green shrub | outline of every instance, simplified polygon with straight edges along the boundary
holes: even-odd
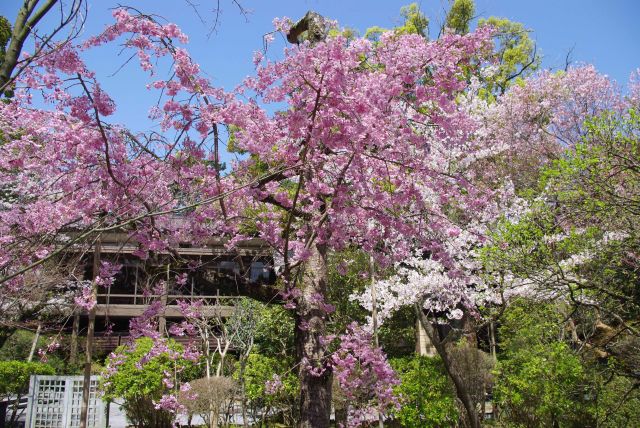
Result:
[[[299,389],[299,382],[295,371],[289,371],[290,365],[286,360],[265,356],[261,354],[250,354],[246,362],[242,379],[239,363],[233,378],[239,381],[249,405],[249,410],[255,420],[262,416],[262,421],[269,417],[271,411],[277,409],[282,411],[282,418],[290,422],[294,417],[293,413]],[[267,382],[274,380],[277,375],[282,385],[269,393],[266,389]]]
[[[192,362],[182,359],[173,360],[168,353],[162,353],[146,361],[142,359],[147,357],[153,346],[153,340],[145,337],[137,340],[134,347],[120,346],[110,357],[100,385],[106,400],[112,400],[118,398],[124,400],[123,408],[128,419],[133,425],[139,428],[169,428],[173,426],[174,414],[168,411],[155,408],[155,402],[161,399],[163,395],[174,393],[181,382],[193,378],[195,369]],[[168,348],[174,352],[182,352],[182,347],[173,340],[168,340]],[[171,388],[165,384],[165,373],[174,374],[173,382],[175,387]],[[112,369],[117,366],[117,370]]]
[[[18,329],[10,334],[0,348],[0,360],[6,361],[27,359],[34,341],[35,333],[28,330]],[[53,352],[47,353],[47,365],[53,367],[57,374],[67,374],[64,358],[65,358],[65,350],[61,348]],[[47,335],[41,334],[36,345],[36,350],[46,348],[51,340]],[[38,359],[37,352],[33,359]],[[62,340],[63,344],[64,349],[64,340]]]
[[[500,409],[500,420],[514,426],[564,427],[573,426],[589,426],[588,404],[585,399],[590,389],[584,366],[575,351],[566,343],[558,340],[562,316],[557,307],[552,304],[546,304],[523,301],[518,301],[506,310],[502,318],[502,325],[499,330],[500,344],[502,350],[495,373],[494,398]]]
[[[457,427],[458,415],[453,388],[446,374],[441,358],[437,357],[416,356],[392,359],[389,361],[402,382],[395,388],[395,392],[401,397],[401,408],[395,415],[396,420],[403,426],[420,428],[435,427]]]
[[[31,375],[51,375],[55,374],[55,369],[47,364],[36,362],[12,361],[0,361],[0,397],[7,400],[14,399],[17,404],[23,396],[28,393],[30,380]],[[8,420],[9,426],[13,426],[19,415],[18,409],[16,405]]]

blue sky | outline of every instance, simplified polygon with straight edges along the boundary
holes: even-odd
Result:
[[[252,53],[262,47],[262,36],[272,30],[271,20],[277,16],[287,16],[297,19],[310,9],[337,20],[342,25],[362,31],[373,25],[391,27],[399,23],[399,8],[411,1],[381,0],[238,0],[250,12],[246,21],[231,0],[220,0],[222,11],[217,31],[207,37],[211,23],[202,23],[185,0],[138,0],[134,2],[103,0],[89,0],[90,8],[84,37],[97,33],[112,21],[110,9],[120,4],[130,4],[145,12],[156,13],[180,26],[190,37],[189,49],[195,59],[213,80],[215,84],[230,89],[253,72]],[[522,22],[532,31],[545,67],[563,67],[567,53],[572,49],[571,59],[577,63],[586,62],[595,64],[599,71],[625,84],[630,73],[640,66],[640,26],[636,23],[640,14],[640,0],[476,0],[478,16],[499,16]],[[127,57],[116,57],[117,49],[113,47],[92,52],[87,59],[90,67],[97,71],[103,85],[119,105],[114,120],[139,130],[146,128],[146,115],[153,98],[144,88],[147,78],[133,62],[113,76]],[[418,2],[425,13],[430,17],[433,27],[438,27],[449,0],[424,0]],[[3,0],[0,4],[0,14],[13,19],[22,0]],[[199,5],[200,15],[211,22],[216,0],[191,0]],[[271,48],[274,54],[282,48],[281,40]]]

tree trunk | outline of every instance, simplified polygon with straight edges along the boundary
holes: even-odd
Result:
[[[36,25],[51,9],[57,2],[57,0],[47,0],[38,11],[34,11],[38,1],[24,1],[18,12],[16,19],[12,27],[12,32],[9,44],[2,63],[0,63],[0,97],[4,94],[11,79],[11,76],[17,65],[25,41]]]
[[[300,363],[299,373],[300,385],[300,420],[298,426],[302,428],[327,428],[330,424],[332,368],[325,362],[326,352],[326,346],[321,340],[322,336],[326,335],[326,312],[321,308],[322,300],[326,295],[327,287],[327,257],[326,246],[322,244],[313,244],[312,253],[305,266],[302,284],[302,293],[298,300],[298,308],[296,316],[296,323],[295,340],[297,359]]]
[[[494,364],[494,366],[497,362],[496,344],[495,325],[495,321],[491,320],[489,323],[490,348],[491,357]]]
[[[442,361],[449,377],[453,382],[457,397],[461,402],[465,410],[468,423],[471,428],[481,428],[481,423],[478,413],[475,408],[474,402],[470,393],[465,384],[463,379],[454,366],[445,345],[436,328],[433,327],[422,310],[421,305],[415,304],[415,310],[419,320],[430,339]]]

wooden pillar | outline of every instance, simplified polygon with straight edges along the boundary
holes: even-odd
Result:
[[[96,310],[96,304],[89,312],[86,342],[84,370],[83,389],[80,420],[80,428],[87,428],[88,411],[90,392],[92,356],[94,337]],[[92,293],[93,299],[97,299],[97,294],[96,279],[99,273],[101,245],[99,238],[94,247],[93,264],[93,268]]]
[[[159,316],[158,329],[161,335],[164,335],[166,330],[166,319],[164,315],[164,311],[166,310],[168,295],[169,284],[170,276],[170,264],[167,264],[166,273],[166,279],[165,286],[162,292],[161,298],[162,308],[163,313]]]

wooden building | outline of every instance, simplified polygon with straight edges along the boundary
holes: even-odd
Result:
[[[154,252],[149,258],[143,259],[135,255],[138,245],[123,233],[114,233],[102,237],[91,252],[85,252],[81,258],[84,268],[84,279],[88,281],[93,278],[95,267],[105,260],[121,266],[111,286],[97,286],[97,304],[95,310],[95,329],[94,350],[98,352],[109,352],[128,339],[130,319],[143,316],[151,302],[160,301],[164,309],[158,323],[158,330],[167,335],[169,323],[182,321],[182,315],[177,305],[178,301],[201,300],[204,304],[203,312],[227,317],[232,313],[234,304],[242,295],[259,293],[260,288],[272,288],[276,279],[272,250],[260,239],[251,239],[242,242],[231,251],[220,240],[211,240],[201,247],[183,245],[167,251]],[[72,337],[72,349],[88,326],[89,312],[81,311],[73,316]]]

